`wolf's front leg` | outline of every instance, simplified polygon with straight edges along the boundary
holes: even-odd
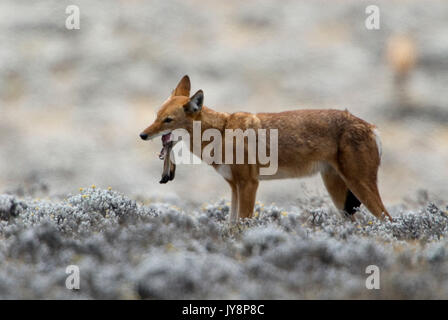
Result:
[[[230,223],[234,223],[237,221],[238,215],[238,193],[236,184],[227,180],[230,186],[232,191],[231,202],[231,210],[229,216],[229,221]]]
[[[253,214],[255,204],[256,194],[258,186],[258,180],[247,180],[239,183],[238,186],[238,201],[239,205],[238,212],[238,218],[251,218]]]

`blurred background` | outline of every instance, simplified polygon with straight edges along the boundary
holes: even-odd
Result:
[[[188,74],[192,81],[193,90],[204,89],[206,105],[220,111],[274,112],[302,108],[346,108],[354,114],[378,126],[383,140],[383,160],[379,176],[380,190],[387,207],[417,198],[443,198],[448,191],[448,5],[445,1],[298,1],[251,0],[241,1],[157,0],[71,1],[59,0],[1,0],[0,6],[0,192],[35,197],[63,197],[85,186],[111,187],[140,200],[187,201],[194,205],[230,196],[227,184],[212,168],[204,165],[178,165],[175,180],[165,185],[159,184],[163,162],[156,157],[161,147],[161,141],[143,142],[137,135],[153,121],[156,111],[183,75]],[[327,195],[319,177],[302,180],[282,180],[260,184],[258,199],[265,202],[294,203],[304,197]],[[78,5],[81,13],[79,30],[68,30],[65,26],[67,5]],[[368,30],[365,25],[367,6],[372,4],[380,7],[380,30]]]

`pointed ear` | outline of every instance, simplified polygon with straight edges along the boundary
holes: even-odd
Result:
[[[204,95],[202,90],[198,90],[190,99],[190,101],[183,106],[184,108],[185,113],[190,114],[195,114],[201,112],[201,111],[203,104],[204,99]]]
[[[180,81],[175,89],[173,90],[172,95],[173,96],[184,96],[189,97],[190,93],[191,86],[189,77],[187,76],[189,75],[185,75]]]

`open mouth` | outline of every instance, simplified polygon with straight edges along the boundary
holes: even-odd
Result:
[[[172,136],[171,132],[168,133],[163,135],[162,138],[162,144],[163,146],[161,151],[159,155],[159,159],[164,160],[167,155],[171,152],[171,149],[173,145]]]

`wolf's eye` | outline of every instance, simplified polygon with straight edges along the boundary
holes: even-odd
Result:
[[[168,123],[172,121],[173,119],[169,117],[168,117],[163,120],[164,123]]]

